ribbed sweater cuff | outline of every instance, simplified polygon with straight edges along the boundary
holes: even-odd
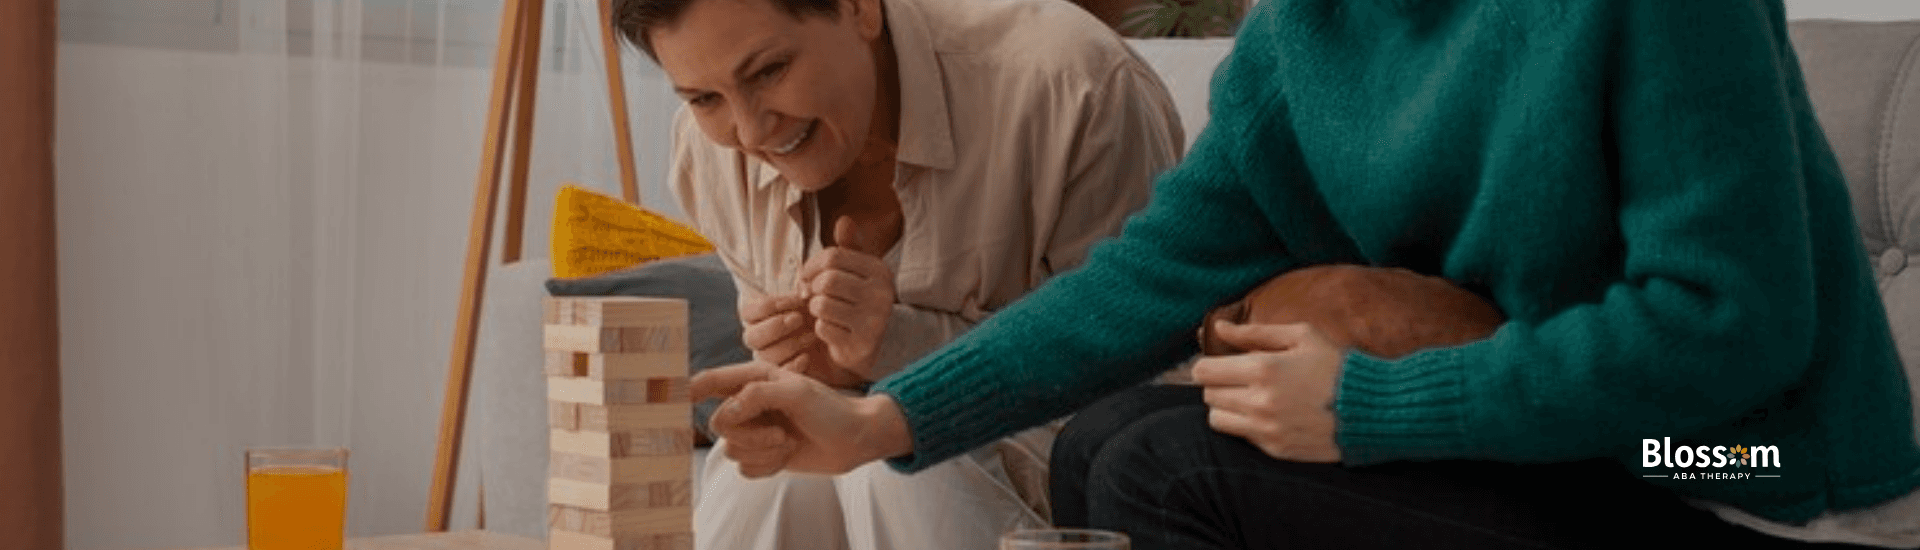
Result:
[[[1005,394],[981,391],[954,391],[954,388],[981,387],[982,381],[972,379],[980,376],[981,368],[939,368],[934,365],[955,363],[973,365],[976,351],[970,348],[950,347],[931,355],[900,373],[879,382],[870,391],[890,395],[900,407],[912,437],[914,454],[888,459],[889,464],[900,472],[913,473],[969,451],[987,438],[974,437],[965,428],[998,425],[994,412],[1017,407]]]
[[[1461,352],[1452,348],[1417,353],[1397,361],[1384,360],[1356,352],[1349,355],[1344,367],[1336,403],[1339,426],[1337,438],[1342,452],[1342,462],[1351,465],[1365,465],[1405,459],[1448,458],[1466,456],[1464,379]]]

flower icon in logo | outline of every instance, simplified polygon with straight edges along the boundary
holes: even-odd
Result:
[[[1729,450],[1733,457],[1740,466],[1749,466],[1749,449],[1740,445],[1736,445]]]

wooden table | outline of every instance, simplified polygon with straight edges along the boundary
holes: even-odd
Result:
[[[546,550],[546,544],[541,541],[515,536],[477,531],[400,535],[351,539],[346,542],[346,550]],[[200,549],[198,550],[247,550],[245,545],[232,547]]]

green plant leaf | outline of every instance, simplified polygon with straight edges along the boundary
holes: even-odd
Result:
[[[1141,37],[1153,37],[1170,36],[1179,18],[1179,13],[1182,7],[1177,0],[1157,0],[1152,4],[1143,4],[1129,11],[1122,21],[1119,30],[1132,36]]]

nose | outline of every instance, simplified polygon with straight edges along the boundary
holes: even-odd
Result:
[[[747,98],[733,103],[732,116],[737,140],[742,149],[749,150],[760,147],[774,127],[774,117],[772,113],[763,108],[756,98]]]

